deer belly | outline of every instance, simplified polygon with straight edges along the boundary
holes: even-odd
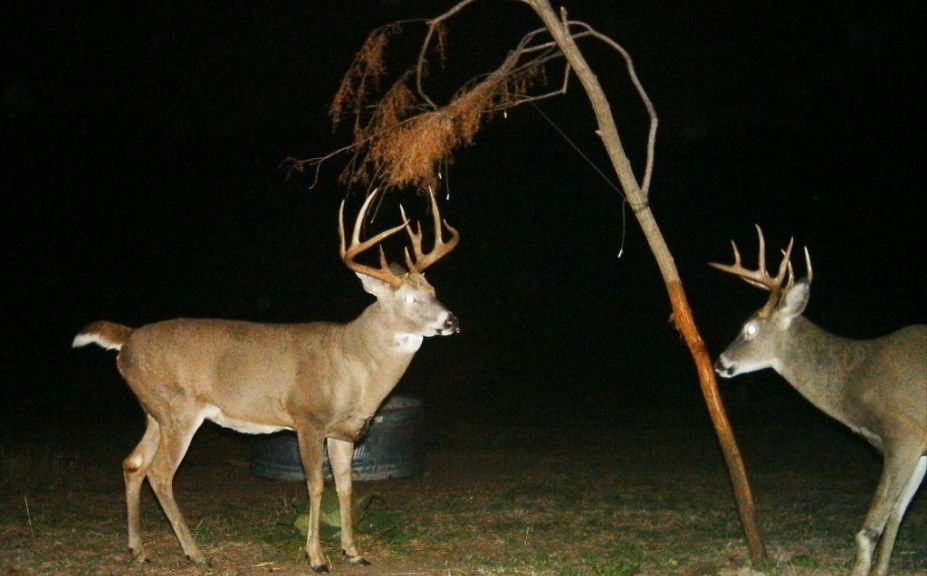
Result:
[[[237,432],[248,434],[267,434],[283,430],[291,430],[292,428],[284,426],[264,424],[250,421],[232,418],[223,413],[217,406],[211,406],[204,412],[204,417],[223,427],[231,429]]]
[[[325,436],[347,441],[355,441],[363,437],[366,433],[372,419],[372,416],[365,418],[361,417],[350,416],[334,423],[328,427]]]

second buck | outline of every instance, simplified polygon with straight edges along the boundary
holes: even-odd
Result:
[[[147,478],[187,556],[199,564],[206,564],[174,499],[172,486],[174,474],[204,419],[241,432],[253,434],[289,429],[296,432],[309,492],[310,520],[306,549],[312,568],[319,573],[329,569],[319,538],[320,503],[323,490],[323,447],[326,441],[340,505],[342,550],[352,564],[367,564],[355,546],[352,528],[352,459],[354,442],[363,436],[377,408],[399,381],[425,337],[457,333],[458,319],[439,302],[423,271],[453,249],[459,240],[458,232],[445,223],[452,235],[446,244],[442,238],[440,218],[435,198],[431,196],[435,236],[433,251],[423,254],[421,229],[412,230],[408,221],[361,242],[359,237],[364,217],[375,193],[368,196],[355,221],[350,246],[345,243],[342,203],[339,221],[342,261],[359,276],[365,289],[378,299],[350,323],[262,324],[235,321],[179,319],[146,325],[135,329],[105,321],[91,323],[74,338],[73,347],[95,343],[105,348],[119,350],[116,366],[146,412],[147,427],[140,442],[123,463],[127,508],[129,549],[138,561],[146,559],[141,537],[139,497],[142,483]],[[405,228],[409,234],[414,255],[406,251],[407,272],[388,264],[381,248],[379,268],[356,263],[356,256]]]
[[[812,272],[810,257],[805,249],[808,277],[795,281],[789,260],[793,244],[790,240],[775,277],[768,275],[765,264],[765,246],[761,229],[757,226],[759,241],[759,261],[757,271],[743,268],[736,244],[732,242],[735,261],[730,265],[711,263],[715,268],[734,274],[749,284],[770,292],[768,302],[744,324],[739,335],[720,356],[715,365],[716,372],[726,378],[771,367],[815,406],[861,435],[884,455],[883,472],[862,528],[856,535],[857,552],[852,576],[885,576],[888,572],[892,551],[900,523],[927,470],[927,325],[912,325],[880,338],[865,340],[847,339],[830,334],[802,316],[809,299]],[[871,557],[878,546],[878,554],[874,566]]]

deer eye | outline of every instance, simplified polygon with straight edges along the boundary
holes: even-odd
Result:
[[[746,340],[751,340],[758,334],[759,328],[755,322],[750,322],[745,324],[743,330],[743,335]]]

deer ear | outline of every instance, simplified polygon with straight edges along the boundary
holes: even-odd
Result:
[[[378,298],[392,288],[388,283],[383,281],[359,272],[356,272],[357,277],[361,280],[362,285],[365,291],[373,295]]]
[[[784,320],[789,321],[793,318],[803,313],[809,300],[810,294],[810,283],[805,277],[795,283],[783,296],[776,309],[777,314]]]

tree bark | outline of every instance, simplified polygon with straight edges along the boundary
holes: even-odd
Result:
[[[674,261],[648,203],[647,192],[640,187],[622,145],[608,101],[600,84],[573,40],[564,16],[562,20],[558,18],[548,0],[523,0],[535,10],[558,45],[583,86],[595,113],[601,138],[626,197],[653,253],[665,283],[672,307],[675,326],[686,342],[695,363],[702,392],[728,468],[752,564],[756,567],[766,561],[765,545],[755,520],[755,507],[745,467],[719,393],[710,357],[698,330]]]

